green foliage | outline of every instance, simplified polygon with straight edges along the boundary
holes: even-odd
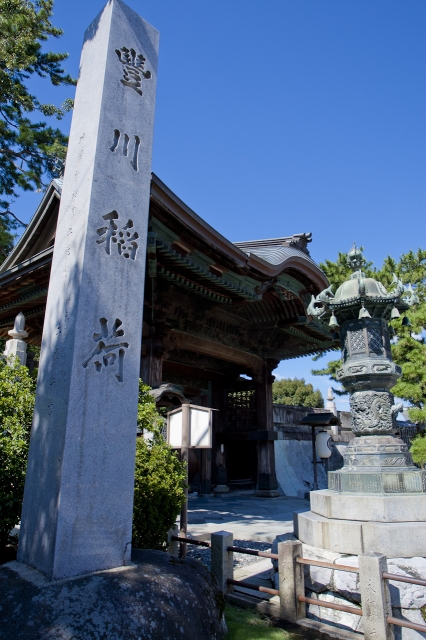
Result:
[[[298,634],[294,634],[275,627],[273,621],[269,618],[257,612],[246,609],[241,609],[227,604],[225,610],[225,616],[228,632],[225,640],[300,640],[301,636]]]
[[[338,369],[342,366],[344,360],[340,359],[338,360],[333,360],[328,362],[326,367],[319,369],[311,370],[311,374],[319,376],[320,375],[325,375],[329,376],[332,380],[336,381],[336,373]],[[346,395],[345,391],[337,388],[333,388],[333,392],[337,395],[341,396]],[[313,361],[317,361],[323,355],[321,354],[312,357]]]
[[[36,122],[27,115],[38,112],[43,116],[61,119],[72,106],[72,100],[68,99],[60,108],[50,104],[44,104],[28,91],[26,83],[34,74],[49,79],[54,86],[75,84],[75,80],[65,73],[60,64],[69,56],[65,53],[44,52],[41,45],[50,37],[60,37],[63,31],[50,24],[54,0],[0,0],[0,253],[2,262],[13,245],[13,230],[23,225],[9,207],[18,194],[16,189],[31,190],[40,189],[44,186],[42,181],[44,173],[50,178],[55,174],[57,161],[65,159],[67,138],[58,128],[53,128],[42,121]]]
[[[424,433],[416,436],[412,442],[410,449],[412,456],[414,462],[422,467],[426,464],[426,434]]]
[[[148,392],[150,388],[140,381],[139,389],[138,426],[145,435],[149,434],[149,438],[138,437],[136,447],[135,487],[133,522],[133,544],[141,548],[160,549],[164,548],[168,531],[174,524],[177,516],[185,501],[185,490],[186,473],[185,464],[179,461],[177,455],[165,441],[160,432],[165,419],[157,412],[154,398]]]
[[[394,360],[402,369],[402,376],[392,390],[394,395],[407,401],[413,406],[409,410],[410,419],[417,422],[426,422],[426,341],[422,334],[426,326],[426,250],[420,249],[402,255],[398,261],[388,255],[380,269],[373,268],[372,263],[368,263],[362,268],[368,277],[373,277],[383,283],[385,287],[391,290],[393,273],[405,284],[414,284],[420,303],[410,308],[406,314],[410,321],[412,326],[408,327],[402,325],[402,317],[391,322],[397,339],[396,343],[392,345],[392,355]],[[350,276],[351,270],[346,263],[346,254],[339,253],[337,260],[333,262],[328,260],[320,265],[329,280],[334,286],[334,291]],[[332,380],[336,381],[336,371],[341,365],[340,359],[328,363],[325,368],[311,371],[315,375],[328,375]],[[335,389],[336,393],[343,395],[341,391]]]
[[[144,384],[142,380],[139,380],[138,412],[137,419],[137,423],[138,429],[143,433],[153,433],[156,438],[161,435],[161,431],[164,424],[164,419],[157,410],[155,400],[153,396],[149,394],[150,388],[149,386]]]
[[[310,407],[324,407],[324,401],[321,392],[317,389],[315,391],[311,383],[306,384],[304,379],[297,379],[285,378],[274,382],[272,386],[273,402],[279,404],[283,404]]]
[[[5,364],[4,360],[0,360],[0,547],[6,546],[10,530],[17,524],[20,518],[25,478],[29,442],[35,395],[35,381],[26,367],[20,366],[13,368]]]

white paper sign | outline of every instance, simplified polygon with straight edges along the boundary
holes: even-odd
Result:
[[[190,421],[190,447],[204,447],[209,448],[211,447],[210,438],[210,411],[205,411],[191,407],[190,410],[191,414]]]
[[[173,447],[180,448],[182,445],[182,410],[177,412],[173,413],[169,416],[169,444]]]

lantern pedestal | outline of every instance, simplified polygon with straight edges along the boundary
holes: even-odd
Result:
[[[406,444],[401,440],[391,435],[357,436],[348,447],[344,457],[344,468],[329,473],[329,489],[310,492],[311,511],[294,515],[295,535],[305,544],[340,553],[357,555],[369,551],[382,553],[389,557],[403,557],[426,556],[426,472],[415,467]]]
[[[294,533],[303,544],[303,556],[330,560],[337,565],[344,556],[343,564],[357,567],[359,555],[369,552],[384,554],[389,562],[410,575],[422,575],[417,569],[426,562],[426,473],[414,466],[407,444],[393,435],[397,430],[396,416],[403,408],[401,404],[395,404],[392,390],[402,373],[400,366],[392,361],[391,338],[388,321],[396,318],[419,300],[411,286],[405,286],[395,274],[390,292],[375,279],[362,272],[364,261],[361,250],[354,246],[347,255],[347,263],[354,272],[333,294],[330,287],[312,299],[307,311],[309,316],[321,322],[327,322],[336,339],[339,330],[343,363],[336,372],[336,379],[350,395],[351,427],[355,437],[344,453],[344,468],[328,473],[328,490],[311,491],[311,511],[294,514]],[[319,585],[330,572],[311,567],[305,584],[309,589],[326,594],[329,602],[342,602],[342,592],[350,595],[347,601],[348,606],[361,598],[358,586],[336,575]],[[350,622],[347,612],[333,613],[331,618],[319,611],[319,607],[308,605],[307,616],[331,621],[339,626],[360,631],[359,620]],[[401,603],[405,598],[406,586],[392,586],[394,602],[400,616],[410,619],[413,596],[408,609],[401,609]],[[415,622],[424,623],[420,612]],[[362,605],[369,608],[369,600]]]
[[[329,518],[319,514],[312,510],[308,512],[294,514],[294,528],[295,536],[303,543],[313,547],[344,554],[357,555],[373,550],[390,558],[398,558],[426,557],[426,521],[420,521],[419,516],[426,512],[426,496],[414,496],[421,505],[419,514],[417,514],[413,503],[407,504],[407,496],[390,497],[382,495],[379,500],[382,513],[389,513],[391,506],[396,510],[391,522],[380,522],[367,520],[371,514],[371,495],[359,496],[358,509],[353,506],[353,495],[349,501],[347,496],[342,496],[347,501],[347,508],[340,511],[341,515],[348,511],[353,511],[353,517],[360,514],[365,509],[365,520],[353,520],[342,518]],[[399,515],[404,514],[412,520],[396,522]]]
[[[344,457],[344,467],[340,470],[329,472],[328,477],[330,490],[352,494],[356,493],[367,494],[395,494],[422,493],[426,491],[426,472],[419,469],[414,465],[407,446],[402,440],[391,435],[357,436],[347,448]]]

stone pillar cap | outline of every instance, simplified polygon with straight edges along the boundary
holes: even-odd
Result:
[[[28,337],[28,333],[24,330],[25,326],[25,316],[21,311],[16,317],[14,323],[14,328],[8,332],[8,336],[9,335],[14,339],[23,339]]]

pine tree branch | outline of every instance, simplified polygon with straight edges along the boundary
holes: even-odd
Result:
[[[4,113],[4,112],[0,107],[0,112],[3,117],[8,124],[12,127],[16,129],[19,129],[19,127],[8,119],[8,118]]]
[[[28,226],[27,223],[22,222],[14,213],[9,210],[5,211],[0,211],[0,216],[4,216],[9,215],[13,217],[19,225],[20,225],[25,228],[26,227]]]

